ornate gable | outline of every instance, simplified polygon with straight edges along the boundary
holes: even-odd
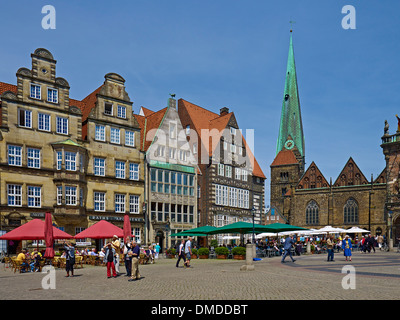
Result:
[[[335,187],[340,186],[344,186],[359,185],[368,184],[369,182],[351,157],[350,157],[346,164],[339,175],[334,184]]]
[[[374,182],[374,184],[380,183],[384,183],[383,184],[387,182],[386,179],[386,166],[385,168],[380,174]]]
[[[297,189],[304,189],[321,188],[325,188],[329,186],[329,184],[317,166],[314,162],[312,162],[302,177],[297,186]]]

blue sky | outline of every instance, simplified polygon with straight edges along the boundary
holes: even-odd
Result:
[[[305,141],[306,168],[313,160],[327,179],[336,179],[348,159],[352,156],[369,181],[372,173],[376,178],[386,165],[380,144],[385,120],[389,122],[391,134],[395,133],[397,126],[395,114],[400,112],[400,77],[399,52],[400,2],[391,0],[306,1],[228,0],[166,0],[104,1],[2,1],[0,26],[2,30],[0,81],[16,84],[16,71],[21,67],[31,67],[30,53],[41,46],[51,51],[57,62],[57,76],[64,77],[71,85],[71,98],[81,99],[102,84],[106,73],[115,72],[126,78],[126,87],[137,113],[141,105],[154,110],[165,107],[170,93],[216,112],[225,105],[233,111],[241,129],[255,129],[255,155],[265,174],[269,178],[270,165],[275,157],[289,43],[290,20],[295,20],[293,36]],[[45,30],[41,27],[42,7],[49,4],[56,8],[56,30]],[[356,10],[356,30],[346,30],[341,27],[343,5],[353,5]],[[267,205],[269,200],[269,179],[266,183]]]

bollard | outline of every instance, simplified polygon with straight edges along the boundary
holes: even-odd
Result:
[[[308,240],[306,250],[307,254],[310,254],[311,252],[311,245],[309,241]]]
[[[256,250],[255,249],[255,244],[246,244],[246,265],[244,265],[239,269],[242,271],[251,271],[255,270],[253,262],[253,250]],[[254,246],[254,249],[253,248]]]

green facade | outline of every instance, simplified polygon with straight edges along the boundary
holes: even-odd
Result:
[[[305,156],[304,141],[304,137],[301,116],[297,79],[293,47],[292,38],[292,34],[290,37],[290,44],[289,51],[285,84],[280,123],[279,133],[276,153],[279,153],[283,148],[290,149],[297,148],[302,158]],[[287,143],[288,139],[292,139],[293,143],[291,141]]]

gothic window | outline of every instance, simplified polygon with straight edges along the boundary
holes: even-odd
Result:
[[[317,188],[321,188],[322,186],[322,178],[323,177],[319,176],[317,178]]]
[[[358,224],[358,205],[354,198],[349,198],[346,203],[344,207],[344,223],[347,224]]]
[[[310,182],[308,177],[307,176],[304,180],[304,187],[305,189],[309,189],[310,187]]]
[[[355,176],[355,185],[361,185],[361,176],[358,172]]]
[[[306,208],[306,224],[309,225],[315,225],[319,224],[319,208],[317,204],[314,200],[313,200],[309,202]]]

